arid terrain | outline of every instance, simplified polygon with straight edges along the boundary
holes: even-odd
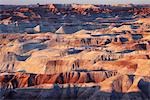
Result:
[[[0,5],[0,83],[0,100],[150,100],[150,5],[135,5],[131,4],[125,5],[93,5],[69,4],[65,5],[59,4],[53,4],[41,5],[37,4],[37,5],[20,6],[4,5]]]

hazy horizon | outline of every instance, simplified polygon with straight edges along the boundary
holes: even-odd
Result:
[[[88,0],[88,3],[87,0],[13,0],[9,1],[11,0],[7,0],[3,1],[5,0],[0,0],[0,4],[3,5],[23,5],[38,4],[36,3],[43,4],[47,4],[51,3],[58,4],[70,4],[74,3],[79,4],[131,4],[129,3],[136,4],[150,4],[150,1],[146,0],[131,0],[133,1],[129,0]]]

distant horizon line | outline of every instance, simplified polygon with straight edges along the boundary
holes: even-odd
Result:
[[[5,6],[9,5],[13,5],[11,6],[15,5],[13,6],[17,5],[15,6],[19,5],[17,6],[22,5],[37,5],[37,4],[41,5],[54,4],[67,5],[75,4],[82,5],[129,5],[131,4],[136,5],[150,5],[149,3],[144,3],[142,4],[138,3],[140,4],[136,3],[123,3],[109,4],[105,3],[99,4],[94,4],[90,3],[92,4],[88,3],[87,4],[85,3],[63,3],[65,4],[61,3],[47,3],[43,4],[39,3],[36,3],[32,4],[0,4],[1,5],[7,5]]]

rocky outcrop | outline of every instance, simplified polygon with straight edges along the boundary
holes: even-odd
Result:
[[[72,83],[70,84],[77,83],[90,83],[88,82],[98,83],[103,81],[108,78],[116,75],[117,73],[118,72],[108,71],[94,71],[90,72],[86,71],[88,72],[72,71],[74,72],[68,72],[56,74],[32,74],[20,73],[20,72],[13,74],[5,74],[0,76],[1,82],[1,87],[4,88],[10,88],[8,87],[15,88],[21,88],[33,86],[43,84],[61,84]],[[10,85],[12,86],[9,86]]]
[[[129,99],[129,100],[134,97],[135,98],[148,99],[149,97],[148,92],[149,92],[148,88],[149,84],[149,77],[142,77],[131,75],[118,75],[117,73],[111,72],[106,72],[108,71],[103,72],[99,71],[101,72],[87,72],[89,73],[81,72],[76,72],[64,73],[53,75],[46,75],[42,74],[38,75],[34,74],[27,74],[23,73],[9,74],[1,75],[0,79],[1,83],[1,87],[3,87],[7,88],[11,87],[8,85],[13,85],[13,88],[17,88],[22,87],[24,89],[17,89],[11,90],[5,89],[7,90],[1,90],[1,93],[5,91],[5,95],[2,94],[2,97],[6,99],[13,99],[20,98],[24,99],[31,98],[37,98],[39,97],[43,99],[47,98],[60,99],[64,99],[68,98],[73,99],[79,99],[88,98],[92,99],[101,98],[105,99],[107,98],[114,99],[118,98],[119,99]],[[57,91],[57,95],[50,95],[51,93],[55,93]],[[44,88],[48,88],[45,91]],[[79,84],[74,84],[72,83],[77,83]],[[137,89],[139,91],[134,91]],[[140,91],[142,91],[142,95],[141,93]],[[100,84],[95,84],[98,83]],[[8,83],[7,87],[6,86]],[[25,95],[20,95],[23,94]],[[43,95],[46,94],[48,95]]]

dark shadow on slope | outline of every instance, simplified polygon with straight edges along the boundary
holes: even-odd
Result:
[[[34,49],[42,50],[47,48],[47,45],[38,43],[27,43],[29,44],[24,44],[23,47],[24,52],[27,52]]]
[[[150,94],[149,96],[150,90],[150,79],[149,77],[145,77],[139,81],[138,86],[141,92],[119,93],[121,92],[113,91],[110,93],[105,92],[101,91],[99,86],[95,85],[93,85],[89,87],[82,87],[87,85],[83,85],[81,88],[81,85],[77,85],[80,83],[68,83],[68,86],[66,83],[63,75],[65,74],[61,73],[58,75],[61,77],[57,77],[56,81],[54,81],[54,86],[51,87],[51,85],[49,86],[43,85],[41,84],[53,84],[48,82],[51,77],[49,74],[47,79],[45,74],[42,75],[41,73],[40,76],[38,76],[35,74],[30,74],[21,73],[23,74],[18,76],[10,75],[5,75],[4,77],[0,77],[0,81],[2,85],[3,84],[7,85],[7,87],[1,87],[0,92],[0,100],[30,100],[28,99],[35,100],[77,100],[81,100],[85,99],[90,100],[132,100],[149,100],[150,98]],[[52,88],[50,89],[36,88],[34,87],[38,85],[46,86],[46,88]],[[88,72],[89,81],[81,83],[95,82],[96,81],[92,81],[92,78]],[[129,77],[133,82],[134,75],[129,75]],[[65,80],[72,79],[68,77],[71,75],[70,74],[67,75],[70,75],[65,78],[69,78]],[[21,84],[24,88],[19,88]],[[82,74],[81,73],[77,73],[80,74],[76,77],[78,77]],[[40,78],[38,80],[34,77],[38,77]],[[13,88],[9,88],[9,87],[11,84]],[[26,88],[27,85],[27,87],[34,86],[31,88]],[[61,86],[62,84],[66,84],[65,86]],[[28,80],[26,80],[27,78],[28,77],[29,77]],[[67,85],[67,89],[66,87]]]
[[[67,50],[68,54],[76,54],[81,52],[82,51],[84,50],[74,49],[76,48],[70,48],[69,50],[68,48],[68,52]]]
[[[91,36],[96,37],[100,37],[107,36],[114,37],[119,35],[121,34],[98,34],[94,35],[96,34],[92,35],[91,33]]]
[[[112,93],[111,93],[100,91],[100,87],[98,86],[84,87],[80,87],[76,85],[75,85],[72,87],[68,85],[68,87],[66,88],[62,88],[57,84],[56,83],[52,89],[45,89],[37,88],[39,89],[34,88],[30,89],[22,89],[6,90],[4,91],[2,96],[3,98],[3,100],[37,100],[147,100],[150,98],[142,92],[138,92],[122,93],[113,91]]]
[[[144,93],[149,99],[150,97],[150,82],[144,81],[145,80],[141,79],[138,84],[139,89],[143,92],[141,93]],[[150,79],[148,80],[150,81]]]
[[[30,55],[23,56],[17,55],[16,56],[17,60],[20,61],[24,61],[30,57]]]
[[[125,51],[115,52],[117,53],[121,53],[122,54],[126,53],[130,53],[136,50],[123,50]]]

